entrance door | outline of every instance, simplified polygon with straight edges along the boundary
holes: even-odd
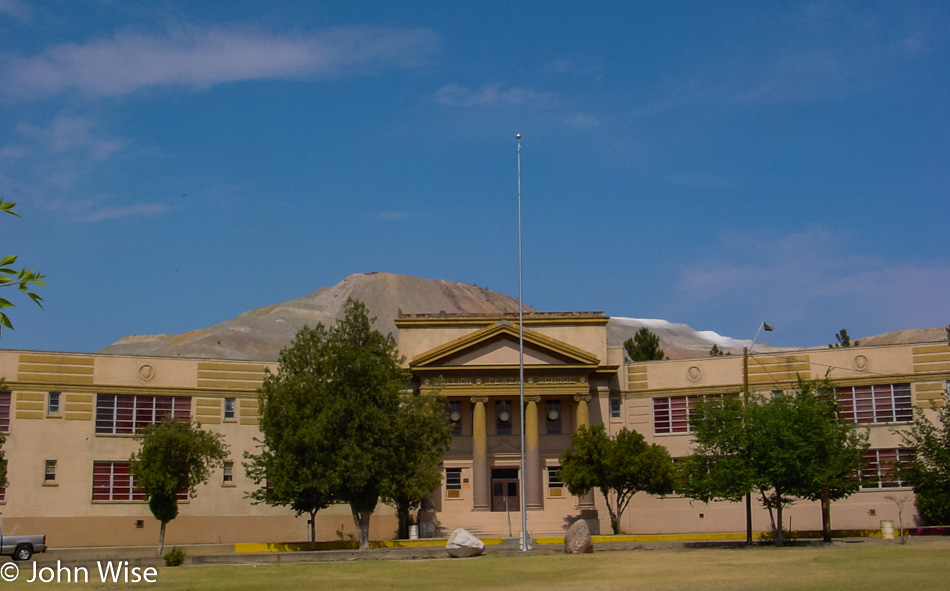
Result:
[[[519,511],[520,507],[519,496],[519,491],[518,468],[513,469],[492,469],[492,511]]]

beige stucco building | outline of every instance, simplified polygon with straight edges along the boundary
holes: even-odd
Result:
[[[158,526],[128,475],[127,460],[137,445],[130,435],[136,426],[168,413],[192,417],[224,435],[232,453],[227,465],[182,506],[179,517],[169,525],[166,543],[288,542],[307,539],[306,519],[286,509],[251,504],[246,495],[254,486],[242,469],[243,453],[254,449],[257,432],[257,389],[265,369],[274,363],[16,351],[0,351],[0,373],[6,380],[0,398],[0,428],[5,429],[9,482],[0,505],[5,533],[47,533],[52,546],[154,545]],[[695,397],[740,391],[746,371],[742,356],[636,363],[625,361],[622,349],[606,344],[607,317],[600,313],[530,313],[524,318],[525,408],[525,501],[532,535],[559,534],[576,518],[585,518],[602,533],[610,530],[600,493],[578,498],[570,495],[557,478],[559,456],[580,424],[604,424],[610,434],[626,426],[667,447],[674,458],[689,454],[688,414]],[[410,389],[445,396],[454,436],[443,463],[443,487],[433,492],[421,525],[422,535],[438,536],[461,526],[483,535],[519,535],[520,433],[518,315],[401,315],[397,320],[400,350],[412,375]],[[751,390],[767,393],[791,388],[799,375],[810,378],[830,377],[839,388],[844,414],[871,432],[866,487],[849,499],[833,504],[834,529],[859,530],[878,528],[882,519],[896,519],[896,508],[886,495],[912,495],[891,473],[892,464],[907,456],[893,431],[910,421],[915,407],[929,408],[943,399],[950,376],[950,347],[945,342],[842,349],[814,349],[751,355],[747,371]],[[674,495],[658,499],[640,493],[625,513],[620,527],[627,533],[743,532],[745,524],[743,506],[731,503],[704,504]],[[335,506],[317,514],[318,539],[333,540],[355,533],[348,507]],[[786,511],[786,525],[796,530],[820,529],[818,505],[801,501]],[[372,521],[372,539],[391,539],[397,526],[392,512],[382,505]],[[757,509],[753,520],[756,531],[768,530],[768,515]]]

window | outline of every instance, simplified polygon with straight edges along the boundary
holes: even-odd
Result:
[[[840,415],[843,419],[859,423],[871,423],[904,422],[913,420],[913,414],[911,390],[910,384],[898,384],[888,385],[880,385],[841,387],[836,389],[837,399],[840,409]]]
[[[719,396],[675,396],[653,398],[654,430],[655,434],[682,433],[688,433],[692,431],[688,421],[697,402],[717,400]]]
[[[224,420],[234,420],[236,416],[236,398],[224,398]]]
[[[562,494],[563,484],[559,476],[560,466],[547,466],[549,495],[552,496],[561,496]]]
[[[511,401],[496,401],[495,408],[495,435],[512,435],[511,405]]]
[[[913,450],[908,448],[891,448],[887,449],[872,449],[865,453],[863,457],[866,466],[861,470],[861,489],[895,488],[909,485],[900,479],[897,470],[898,466],[906,466],[913,456]]]
[[[446,412],[451,424],[451,432],[453,436],[462,436],[461,409],[461,401],[450,401],[446,403]]]
[[[191,416],[191,397],[112,395],[97,394],[96,407],[96,434],[134,434],[146,425],[158,423],[166,416],[188,420]]]
[[[226,461],[223,465],[223,473],[222,480],[223,484],[233,483],[233,461]]]
[[[446,493],[446,497],[451,498],[459,498],[462,486],[461,472],[461,468],[445,468],[445,474],[446,482],[445,487]]]
[[[549,400],[545,402],[546,418],[546,434],[551,435],[560,435],[562,431],[561,401],[557,400]]]
[[[56,479],[56,470],[57,460],[45,460],[44,479],[44,483],[54,483]]]
[[[134,480],[129,473],[129,462],[96,461],[93,467],[93,482],[92,501],[145,501],[145,495],[143,491],[135,489]]]
[[[0,391],[0,432],[5,433],[5,434],[10,432],[10,416],[12,395],[10,391]]]
[[[61,392],[49,392],[47,400],[47,415],[56,415],[60,413],[61,407],[60,403],[61,401]]]
[[[621,398],[618,396],[611,396],[609,399],[609,408],[610,418],[614,419],[614,418],[618,419],[621,418],[622,402]]]
[[[136,480],[129,472],[129,461],[95,461],[93,467],[93,478],[92,501],[146,501],[145,492],[137,488]],[[184,501],[188,499],[188,490],[179,492],[176,496],[178,501]]]

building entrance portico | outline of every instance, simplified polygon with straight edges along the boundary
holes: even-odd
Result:
[[[589,404],[616,374],[616,367],[606,362],[603,333],[607,318],[599,313],[554,314],[533,313],[525,318],[524,341],[524,384],[519,376],[519,332],[516,320],[509,315],[401,315],[397,321],[400,332],[400,347],[410,354],[408,368],[413,376],[413,390],[445,398],[454,434],[452,448],[447,456],[454,464],[468,465],[459,501],[442,505],[463,520],[462,513],[521,511],[521,501],[530,513],[552,513],[534,522],[561,527],[565,517],[590,503],[563,495],[556,471],[560,453],[570,445],[570,436],[579,426],[591,424]],[[523,436],[524,448],[523,476],[518,465]],[[488,515],[465,523],[493,523]],[[582,337],[569,343],[561,338],[578,335]],[[523,406],[519,398],[523,387]]]

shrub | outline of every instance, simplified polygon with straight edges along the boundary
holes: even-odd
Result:
[[[180,566],[184,561],[187,554],[179,548],[175,547],[164,555],[164,562],[167,567]]]

